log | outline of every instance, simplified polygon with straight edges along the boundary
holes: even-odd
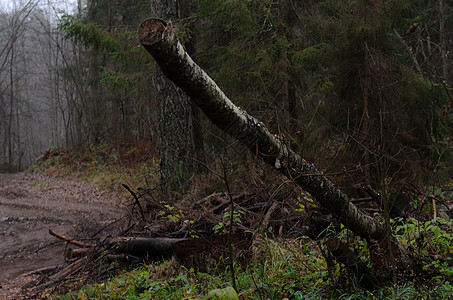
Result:
[[[176,243],[185,239],[152,238],[137,237],[116,237],[111,239],[109,243],[116,248],[118,252],[132,255],[138,257],[143,257],[151,259],[166,258],[173,256],[173,250],[172,246]]]
[[[229,234],[222,234],[207,237],[191,238],[177,238],[173,239],[165,238],[124,237],[116,237],[111,239],[109,243],[122,255],[108,255],[106,259],[118,259],[124,262],[136,262],[139,258],[152,259],[160,259],[175,256],[179,262],[189,267],[194,267],[197,269],[206,270],[206,263],[212,260],[218,263],[221,257],[225,257],[227,253],[229,238]],[[252,234],[244,232],[242,233],[232,233],[231,240],[235,248],[242,255],[249,249],[251,244]]]
[[[50,281],[56,281],[61,280],[77,272],[82,269],[85,265],[87,261],[86,257],[77,260],[66,267],[57,273],[48,278],[52,280]]]
[[[37,275],[42,275],[54,271],[60,267],[58,266],[45,266],[47,267],[40,268],[29,272],[23,275],[24,277],[39,274]]]
[[[86,256],[91,253],[92,253],[94,248],[87,248],[73,249],[68,247],[65,251],[65,255],[64,255],[66,260],[69,260],[74,258],[78,258]]]
[[[320,172],[314,165],[307,162],[294,152],[276,136],[270,133],[263,123],[232,103],[229,99],[210,77],[193,61],[177,38],[171,24],[161,19],[147,19],[140,26],[138,30],[138,38],[143,47],[151,54],[166,76],[184,91],[204,112],[209,119],[218,127],[239,141],[266,162],[294,181],[306,191],[310,193],[321,205],[337,217],[345,226],[358,235],[368,239],[381,239],[385,237],[385,227],[375,219],[365,214],[349,201],[348,197]]]

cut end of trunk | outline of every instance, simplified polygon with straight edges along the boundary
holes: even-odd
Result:
[[[152,18],[144,21],[142,23],[139,27],[138,32],[138,38],[140,43],[144,45],[151,45],[158,41],[162,39],[163,34],[167,28],[167,24],[164,20],[157,18]]]
[[[332,252],[338,250],[340,248],[340,244],[341,244],[339,239],[335,237],[330,237],[327,241],[326,243],[328,250]]]

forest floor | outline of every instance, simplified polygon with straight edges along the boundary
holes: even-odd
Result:
[[[90,237],[98,239],[112,234],[115,229],[119,227],[116,221],[120,219],[124,213],[123,199],[118,195],[101,189],[85,182],[70,180],[64,180],[38,174],[16,173],[18,174],[0,174],[0,299],[13,299],[21,297],[20,292],[24,293],[23,286],[31,283],[36,276],[31,275],[35,270],[60,265],[64,263],[65,242],[57,239],[49,234],[49,229],[72,238],[89,242]]]

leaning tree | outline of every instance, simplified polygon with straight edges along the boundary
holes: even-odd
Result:
[[[154,58],[165,75],[188,95],[192,101],[198,105],[212,122],[221,129],[239,141],[255,154],[289,178],[313,196],[322,206],[333,214],[350,230],[363,238],[373,242],[375,246],[373,256],[380,267],[389,267],[396,266],[402,269],[407,269],[412,265],[412,261],[398,242],[394,240],[386,227],[376,219],[365,214],[349,201],[348,196],[339,189],[323,174],[293,151],[276,136],[269,131],[263,123],[232,103],[231,101],[209,76],[191,58],[176,37],[172,24],[161,19],[147,19],[140,25],[138,32],[138,37],[142,45]],[[335,240],[329,245],[335,249],[342,248]]]

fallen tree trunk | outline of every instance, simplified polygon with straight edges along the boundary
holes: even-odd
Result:
[[[244,259],[249,251],[253,234],[244,232],[241,233],[233,233],[230,240],[229,234],[223,234],[206,237],[190,238],[181,238],[177,239],[167,238],[124,237],[114,237],[108,243],[113,246],[117,252],[125,254],[126,255],[110,255],[107,259],[118,259],[128,261],[132,260],[128,255],[138,258],[156,259],[167,258],[174,256],[182,264],[189,268],[193,267],[197,270],[202,270],[206,271],[212,264],[216,265],[221,261],[221,257],[228,257],[229,241],[233,244],[236,251],[236,255]],[[249,259],[244,260],[249,262]]]
[[[133,237],[116,237],[111,239],[109,243],[116,248],[118,252],[129,254],[139,257],[155,258],[170,257],[173,255],[173,244],[186,239],[153,238]]]
[[[184,91],[204,112],[211,121],[221,129],[237,139],[254,153],[258,154],[264,161],[273,166],[316,198],[319,203],[337,217],[345,226],[358,235],[368,239],[385,239],[385,231],[384,226],[374,219],[366,215],[350,202],[347,196],[311,164],[304,160],[274,135],[270,133],[264,124],[240,108],[234,105],[210,77],[192,60],[176,37],[171,25],[161,19],[148,19],[141,24],[138,30],[138,38],[146,50],[153,56],[165,75]]]

